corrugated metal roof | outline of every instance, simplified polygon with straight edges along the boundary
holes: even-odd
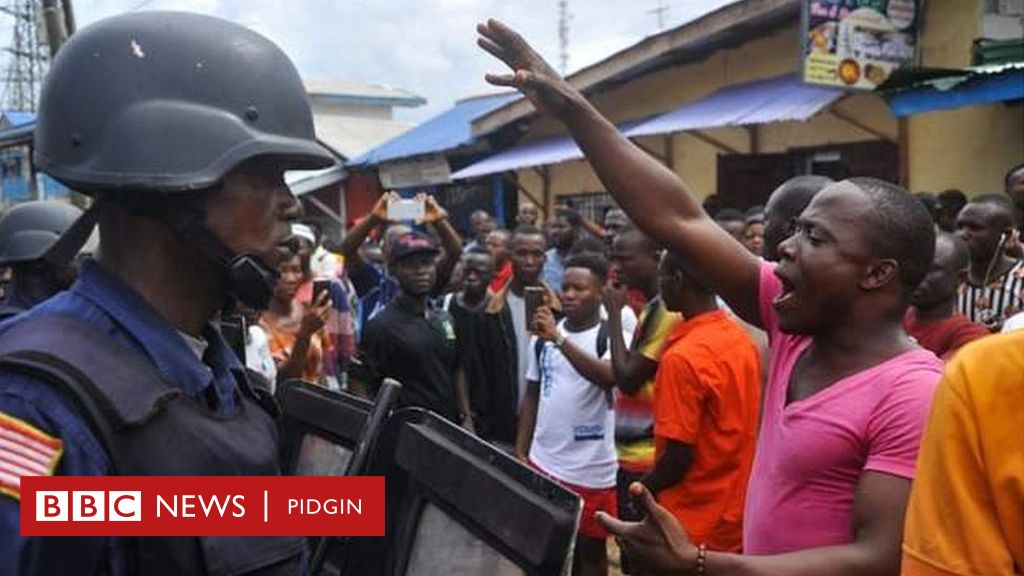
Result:
[[[518,93],[510,92],[469,98],[459,101],[451,108],[428,120],[399,136],[350,161],[348,165],[374,165],[399,159],[450,150],[473,142],[471,131],[472,120],[518,97]]]
[[[685,104],[675,109],[648,119],[634,120],[619,125],[619,130],[629,138],[686,131],[787,121],[806,121],[843,95],[844,91],[804,84],[796,76],[787,75],[770,79],[724,87],[703,98]],[[584,155],[572,139],[567,136],[530,142],[505,150],[464,168],[452,175],[452,179],[465,179],[505,171],[581,159]]]
[[[676,109],[655,117],[626,132],[627,137],[637,137],[700,129],[761,124],[784,121],[805,121],[845,94],[841,90],[805,84],[793,74],[764,80],[744,83],[722,88],[701,99],[682,105]]]
[[[7,128],[14,128],[34,122],[36,116],[34,112],[8,110],[2,112],[3,126]]]

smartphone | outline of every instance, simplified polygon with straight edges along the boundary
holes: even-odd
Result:
[[[526,325],[532,333],[536,331],[534,323],[534,319],[539,308],[545,305],[545,300],[546,292],[545,288],[537,286],[526,286],[524,295],[525,305]]]
[[[314,280],[313,287],[312,302],[316,302],[322,293],[327,292],[329,295],[330,283],[331,281],[327,279],[323,279],[321,280]]]
[[[387,208],[387,218],[393,221],[414,220],[422,220],[425,215],[425,202],[421,200],[409,199],[402,199],[389,202]]]

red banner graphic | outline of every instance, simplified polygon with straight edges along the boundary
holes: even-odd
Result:
[[[26,476],[21,478],[21,535],[26,536],[265,536],[275,535],[330,536],[383,536],[385,532],[385,477],[106,477]]]

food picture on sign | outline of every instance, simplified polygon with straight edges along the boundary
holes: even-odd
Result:
[[[885,82],[896,69],[913,63],[916,53],[919,0],[806,0],[804,4],[806,30],[803,55],[804,82],[849,88],[870,90]]]

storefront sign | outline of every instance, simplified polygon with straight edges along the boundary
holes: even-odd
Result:
[[[403,161],[383,164],[379,166],[379,175],[382,186],[386,189],[398,189],[419,186],[446,184],[451,183],[451,174],[448,162],[443,155],[434,155],[426,157]]]
[[[803,79],[808,83],[855,89],[872,90],[885,81],[898,68],[915,63],[923,0],[805,0],[803,4]]]

